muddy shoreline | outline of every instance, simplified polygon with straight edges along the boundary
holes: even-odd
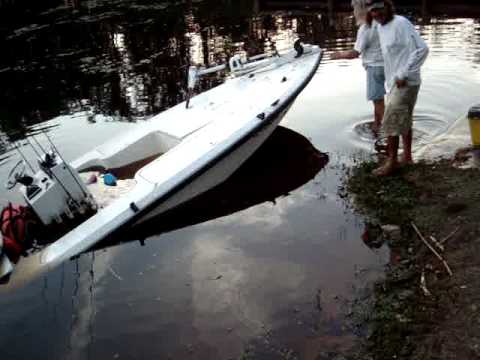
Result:
[[[480,357],[480,316],[478,300],[480,296],[480,260],[477,255],[480,250],[480,227],[478,221],[480,214],[480,171],[476,169],[460,169],[449,160],[442,160],[435,162],[421,162],[401,169],[393,177],[377,178],[370,173],[377,163],[373,162],[363,163],[352,169],[347,177],[345,189],[356,210],[364,214],[368,220],[363,239],[367,245],[374,248],[388,246],[391,254],[385,277],[376,283],[368,301],[357,302],[353,309],[354,316],[351,320],[351,326],[367,326],[368,331],[361,347],[348,358],[358,359],[471,359]],[[420,235],[427,241],[444,262],[421,240]]]

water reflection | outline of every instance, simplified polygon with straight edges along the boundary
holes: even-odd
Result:
[[[137,122],[184,99],[185,71],[190,63],[213,65],[224,61],[233,53],[251,54],[289,47],[295,37],[324,46],[326,54],[316,76],[300,96],[282,123],[297,133],[282,129],[273,137],[274,145],[228,182],[182,208],[116,238],[105,246],[147,237],[146,246],[131,242],[68,262],[36,282],[18,289],[0,288],[0,305],[5,310],[0,317],[0,357],[4,358],[51,358],[138,358],[138,348],[147,358],[204,359],[238,358],[246,344],[275,344],[259,351],[262,358],[278,358],[285,347],[293,348],[300,359],[315,359],[319,352],[344,347],[353,341],[352,334],[342,330],[337,296],[349,296],[355,284],[365,285],[368,279],[356,277],[356,268],[367,268],[371,278],[384,260],[360,241],[364,221],[350,211],[337,194],[344,165],[368,156],[373,141],[360,125],[370,120],[371,108],[364,98],[364,72],[359,62],[332,62],[327,57],[332,50],[351,47],[356,33],[347,0],[330,12],[323,1],[290,2],[287,10],[283,0],[235,1],[206,1],[177,3],[114,0],[94,1],[32,1],[31,16],[0,21],[0,92],[0,164],[9,163],[11,141],[39,131],[33,125],[52,127],[49,132],[69,161],[118,133],[131,130]],[[414,124],[422,142],[444,131],[478,98],[480,39],[478,4],[460,10],[429,0],[426,10],[418,6],[399,9],[412,17],[433,51],[424,68],[424,80]],[[223,80],[223,74],[205,79],[199,86],[208,88]],[[329,153],[329,164],[320,172],[326,158],[317,156],[316,147]],[[317,291],[321,290],[322,312],[317,310]],[[1,166],[0,179],[9,170]],[[443,16],[446,9],[457,17]]]
[[[320,170],[326,166],[329,160],[328,155],[320,152],[303,136],[293,131],[279,126],[253,156],[248,160],[225,182],[170,212],[140,225],[135,226],[122,236],[127,241],[133,241],[137,239],[144,239],[164,232],[171,231],[231,214],[265,202],[275,202],[277,198],[287,196],[291,192],[314,178]],[[97,248],[102,248],[122,241],[117,236],[100,244]]]
[[[21,118],[26,125],[43,121],[63,113],[87,110],[95,114],[115,116],[120,120],[131,120],[145,117],[172,106],[185,98],[186,70],[189,64],[212,65],[224,62],[235,53],[250,55],[289,48],[299,33],[314,35],[319,33],[313,30],[320,21],[316,15],[300,18],[281,15],[271,15],[260,17],[241,17],[236,13],[219,18],[214,11],[220,10],[217,3],[211,13],[211,2],[173,6],[157,5],[144,5],[140,2],[90,2],[68,2],[75,8],[82,5],[78,12],[68,13],[63,7],[41,14],[36,20],[36,24],[10,30],[0,45],[6,51],[0,60],[0,81],[5,98],[0,107],[1,127],[7,132],[17,128]],[[208,78],[199,88],[208,88],[218,83],[222,78]],[[135,22],[129,19],[131,12],[135,12]]]
[[[212,65],[224,62],[235,53],[250,55],[289,48],[297,37],[301,37],[304,41],[320,44],[330,50],[335,50],[352,47],[356,31],[347,1],[335,4],[334,12],[328,10],[327,2],[304,2],[288,13],[275,11],[284,5],[274,1],[248,1],[240,6],[230,2],[226,10],[221,3],[208,1],[167,6],[163,3],[146,5],[141,1],[93,1],[65,0],[42,5],[49,11],[39,11],[34,23],[23,26],[8,23],[2,28],[0,68],[0,89],[4,95],[0,107],[0,129],[7,133],[63,114],[89,110],[93,122],[96,114],[111,116],[118,120],[132,121],[142,119],[174,105],[185,99],[186,71],[189,64]],[[480,38],[479,21],[472,19],[451,20],[429,16],[417,18],[420,31],[432,47],[432,54],[440,56],[457,52],[456,56],[472,62],[480,62],[479,48]],[[200,90],[212,87],[222,81],[222,74],[205,79],[200,86]],[[437,5],[429,3],[428,14],[439,12]]]
[[[94,251],[122,243],[141,240],[142,244],[144,239],[157,235],[232,214],[264,202],[275,202],[277,198],[288,196],[290,192],[300,187],[315,177],[320,170],[326,166],[329,160],[328,155],[320,152],[303,136],[286,128],[278,127],[254,155],[250,158],[225,182],[192,200],[165,214],[131,228],[123,229],[97,245],[89,251]],[[15,287],[22,285],[25,281],[31,281],[48,270],[37,261],[38,252],[32,251],[27,259],[22,258],[17,266],[16,273],[12,280],[5,279],[4,284]],[[42,246],[59,236],[54,234],[41,234],[46,238],[41,241]],[[133,169],[125,168],[116,169],[114,173],[119,174],[131,171],[136,172],[136,165]]]

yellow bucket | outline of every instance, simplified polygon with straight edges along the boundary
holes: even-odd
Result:
[[[476,105],[469,110],[468,117],[470,126],[472,142],[473,146],[476,147],[480,148],[480,105]]]

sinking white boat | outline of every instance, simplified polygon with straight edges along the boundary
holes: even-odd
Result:
[[[126,223],[138,223],[171,209],[201,194],[224,181],[250,157],[272,132],[300,93],[313,77],[320,62],[322,50],[315,46],[297,44],[296,49],[280,56],[257,58],[244,63],[237,56],[230,61],[231,76],[222,84],[191,99],[155,116],[131,132],[100,146],[69,164],[65,163],[57,150],[41,159],[40,170],[20,187],[28,206],[45,227],[61,223],[67,218],[84,217],[83,221],[56,241],[38,251],[35,257],[43,268],[50,268],[88,249]],[[137,170],[130,183],[134,184],[108,204],[101,207],[79,173],[93,169],[114,169],[145,160],[152,160]],[[0,263],[0,277],[10,273],[14,267],[4,255]],[[22,171],[13,170],[10,187],[25,177],[25,163]],[[191,69],[191,76],[211,71]],[[192,89],[195,81],[190,81],[189,85]]]

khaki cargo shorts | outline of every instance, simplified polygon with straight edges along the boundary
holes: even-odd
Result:
[[[412,128],[413,122],[413,112],[417,99],[420,86],[407,86],[400,88],[394,85],[394,89],[388,94],[382,128],[382,132],[384,136],[397,136],[404,135]]]

